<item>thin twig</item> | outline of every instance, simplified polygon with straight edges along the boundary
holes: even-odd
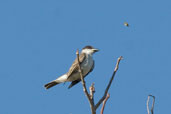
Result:
[[[107,88],[106,88],[103,96],[98,102],[95,106],[95,111],[99,106],[102,102],[103,102],[106,97],[107,94],[112,82],[117,71],[119,67],[120,60],[124,58],[121,56],[120,56],[117,61],[117,63],[112,76],[108,84]]]
[[[90,97],[93,101],[94,98],[94,96],[95,90],[94,83],[91,83],[93,84],[89,87],[90,93]]]
[[[90,93],[90,97],[93,103],[93,107],[94,105],[94,96],[95,90],[94,83],[92,83],[92,84],[89,88]]]
[[[96,111],[94,107],[94,103],[89,94],[86,87],[85,80],[84,80],[82,71],[80,66],[79,53],[79,52],[78,49],[76,53],[77,57],[78,66],[79,68],[79,72],[81,77],[81,81],[83,86],[83,90],[86,96],[87,97],[90,104],[90,106],[92,114],[96,114]]]
[[[150,114],[149,105],[150,96],[151,97],[153,97],[153,101],[151,109],[151,114],[155,113],[154,112],[154,106],[155,100],[155,96],[151,95],[148,95],[147,104],[147,110],[148,114]]]
[[[151,110],[151,114],[153,114],[154,110],[155,97],[156,96],[152,96],[153,98],[153,102]]]
[[[149,107],[149,102],[150,96],[148,96],[147,103],[147,110],[148,114],[150,114]]]
[[[105,106],[105,105],[110,96],[110,94],[108,93],[104,101],[103,100],[103,105],[101,109],[101,114],[103,114]]]

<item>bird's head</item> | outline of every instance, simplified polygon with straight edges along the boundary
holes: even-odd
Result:
[[[82,49],[82,53],[91,54],[92,54],[99,51],[99,50],[94,48],[91,46],[86,46]]]

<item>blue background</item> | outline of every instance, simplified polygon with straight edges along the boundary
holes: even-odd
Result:
[[[106,105],[104,114],[122,114],[127,113],[136,114],[137,112],[141,114],[147,113],[146,106],[147,96],[150,94],[156,96],[155,110],[155,114],[170,113],[171,99],[171,74],[170,65],[171,51],[171,13],[170,0],[109,0],[105,1],[101,0],[85,0],[87,1],[76,0],[0,0],[0,113],[3,114],[90,114],[89,104],[83,92],[81,83],[68,90],[69,83],[59,85],[47,90],[44,89],[43,85],[68,71],[69,68],[75,58],[76,49],[80,49],[87,45],[91,45],[101,50],[93,56],[96,63],[94,71],[85,79],[88,87],[94,82],[96,90],[95,97],[95,103],[100,99],[111,76],[116,63],[117,58],[122,55],[124,58],[121,62],[120,66],[113,83],[109,91],[110,97]],[[124,26],[124,22],[128,22],[130,27]],[[100,107],[96,113],[100,112]]]

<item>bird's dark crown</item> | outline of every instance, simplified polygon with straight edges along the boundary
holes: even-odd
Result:
[[[89,46],[86,46],[82,49],[94,49],[92,46],[88,45]]]

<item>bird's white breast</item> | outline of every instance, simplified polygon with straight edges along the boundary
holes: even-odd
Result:
[[[93,66],[93,61],[94,63],[92,56],[93,55],[86,55],[86,58],[81,65],[81,69],[83,70],[83,75],[85,75],[90,71]]]

